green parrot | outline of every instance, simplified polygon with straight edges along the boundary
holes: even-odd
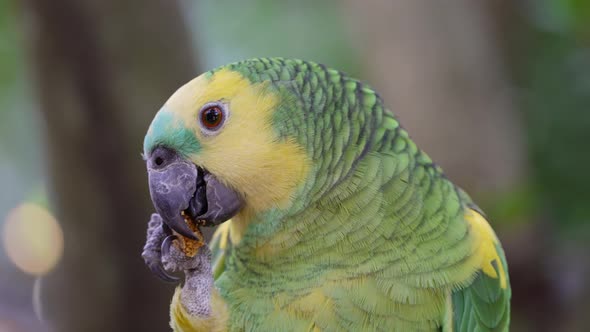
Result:
[[[175,92],[156,115],[144,139],[144,156],[147,165],[150,192],[156,212],[148,224],[148,234],[143,256],[148,267],[164,280],[177,282],[173,272],[184,272],[184,282],[176,290],[170,307],[171,327],[176,331],[505,331],[509,330],[511,292],[506,260],[500,242],[481,211],[463,190],[454,185],[428,156],[418,148],[374,90],[339,71],[312,62],[279,58],[260,58],[225,65],[197,77]],[[208,246],[203,243],[200,227],[220,225]]]

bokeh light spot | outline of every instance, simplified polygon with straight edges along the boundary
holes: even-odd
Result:
[[[56,219],[46,209],[35,204],[28,203],[24,203],[11,211],[7,216],[3,229],[2,235],[3,245],[6,252],[11,261],[20,269],[24,272],[32,275],[41,276],[47,273],[56,265],[63,253],[63,232]]]

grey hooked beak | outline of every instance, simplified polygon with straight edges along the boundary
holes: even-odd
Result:
[[[158,147],[148,156],[147,163],[150,193],[155,209],[162,218],[164,223],[181,235],[193,239],[198,239],[186,222],[183,214],[205,226],[216,225],[227,220],[237,214],[244,204],[240,196],[233,190],[220,183],[214,176],[178,155],[175,151],[164,147]]]

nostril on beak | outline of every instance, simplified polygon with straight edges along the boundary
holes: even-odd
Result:
[[[153,169],[161,169],[174,162],[180,159],[178,155],[175,151],[164,147],[157,147],[151,154],[148,166]]]

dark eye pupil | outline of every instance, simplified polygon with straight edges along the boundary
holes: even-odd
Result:
[[[217,109],[211,109],[206,111],[205,118],[208,123],[213,124],[217,122],[219,118],[219,113]]]
[[[218,126],[222,121],[223,114],[221,110],[217,107],[210,107],[212,108],[205,109],[201,114],[201,120],[203,125],[211,129]]]

